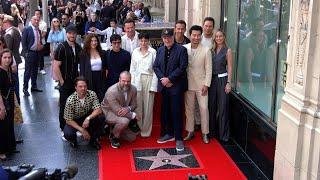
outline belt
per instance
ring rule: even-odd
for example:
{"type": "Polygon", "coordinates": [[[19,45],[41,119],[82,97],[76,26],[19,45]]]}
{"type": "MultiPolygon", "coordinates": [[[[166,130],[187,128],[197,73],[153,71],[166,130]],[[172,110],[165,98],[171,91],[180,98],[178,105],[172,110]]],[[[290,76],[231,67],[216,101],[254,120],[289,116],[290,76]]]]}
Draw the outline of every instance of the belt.
{"type": "Polygon", "coordinates": [[[218,75],[219,79],[220,78],[228,76],[228,74],[226,71],[225,73],[219,74],[218,75]]]}

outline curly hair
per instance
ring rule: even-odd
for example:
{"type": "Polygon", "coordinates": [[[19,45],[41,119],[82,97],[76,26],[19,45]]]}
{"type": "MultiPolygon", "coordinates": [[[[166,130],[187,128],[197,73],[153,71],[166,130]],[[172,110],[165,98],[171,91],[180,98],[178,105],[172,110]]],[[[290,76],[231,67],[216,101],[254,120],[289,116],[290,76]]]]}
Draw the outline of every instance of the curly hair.
{"type": "Polygon", "coordinates": [[[96,38],[97,40],[97,46],[96,48],[99,54],[102,54],[102,50],[99,38],[97,34],[95,34],[91,33],[91,34],[86,35],[84,40],[83,49],[81,53],[81,55],[90,55],[91,43],[92,38],[96,38]]]}

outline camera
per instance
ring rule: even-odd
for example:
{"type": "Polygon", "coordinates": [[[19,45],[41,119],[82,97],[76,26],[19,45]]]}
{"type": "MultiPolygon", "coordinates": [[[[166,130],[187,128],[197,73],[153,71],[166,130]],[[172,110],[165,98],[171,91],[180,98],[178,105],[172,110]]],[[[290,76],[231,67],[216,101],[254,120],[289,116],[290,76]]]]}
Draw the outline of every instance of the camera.
{"type": "Polygon", "coordinates": [[[14,180],[44,180],[42,179],[51,180],[65,180],[73,178],[77,174],[78,170],[78,168],[77,167],[72,165],[65,168],[63,170],[59,169],[55,169],[51,171],[48,169],[44,168],[40,168],[34,169],[34,165],[30,164],[22,164],[18,166],[11,166],[3,167],[3,168],[8,174],[8,178],[14,180]]]}

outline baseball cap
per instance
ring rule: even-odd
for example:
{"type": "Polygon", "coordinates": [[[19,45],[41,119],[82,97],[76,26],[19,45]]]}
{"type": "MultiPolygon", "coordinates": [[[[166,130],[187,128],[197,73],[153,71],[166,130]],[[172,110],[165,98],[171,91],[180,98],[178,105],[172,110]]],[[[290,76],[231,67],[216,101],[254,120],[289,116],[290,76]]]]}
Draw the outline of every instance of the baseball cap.
{"type": "Polygon", "coordinates": [[[161,36],[173,36],[174,32],[173,34],[173,29],[169,29],[165,28],[167,29],[163,29],[163,32],[162,30],[161,36]]]}
{"type": "Polygon", "coordinates": [[[77,28],[73,25],[70,25],[66,27],[66,33],[71,32],[75,32],[76,33],[77,32],[77,28]]]}

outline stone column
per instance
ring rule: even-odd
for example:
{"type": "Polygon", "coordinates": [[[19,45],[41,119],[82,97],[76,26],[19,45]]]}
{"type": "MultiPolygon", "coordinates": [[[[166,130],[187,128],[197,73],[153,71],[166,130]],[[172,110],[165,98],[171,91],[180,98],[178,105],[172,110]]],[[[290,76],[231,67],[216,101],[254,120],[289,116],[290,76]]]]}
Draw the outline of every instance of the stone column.
{"type": "Polygon", "coordinates": [[[275,156],[274,177],[275,180],[320,180],[320,120],[320,78],[320,19],[319,13],[320,5],[319,0],[298,0],[292,1],[289,28],[290,41],[289,39],[287,59],[288,63],[287,79],[285,93],[280,106],[277,131],[277,139],[275,156]]]}
{"type": "Polygon", "coordinates": [[[164,21],[167,22],[175,22],[176,14],[176,0],[165,0],[164,3],[164,8],[165,12],[164,21]]]}
{"type": "Polygon", "coordinates": [[[42,0],[42,12],[43,16],[41,17],[43,17],[43,21],[47,23],[48,24],[50,24],[49,21],[48,6],[48,0],[42,0]]]}
{"type": "Polygon", "coordinates": [[[28,19],[30,19],[33,15],[34,17],[34,11],[38,9],[38,4],[39,6],[38,0],[29,0],[29,6],[28,19]]]}

